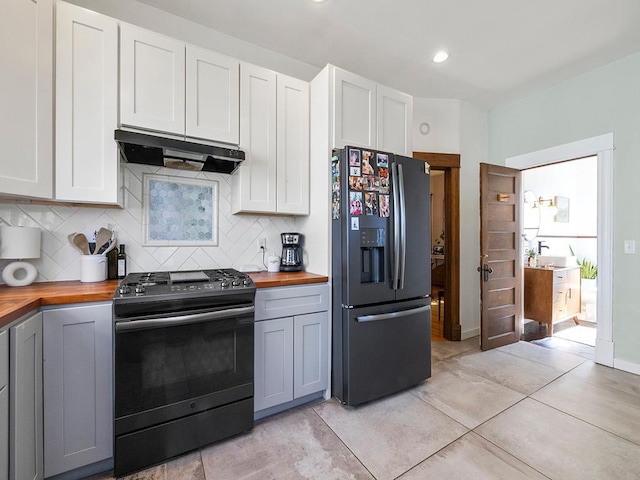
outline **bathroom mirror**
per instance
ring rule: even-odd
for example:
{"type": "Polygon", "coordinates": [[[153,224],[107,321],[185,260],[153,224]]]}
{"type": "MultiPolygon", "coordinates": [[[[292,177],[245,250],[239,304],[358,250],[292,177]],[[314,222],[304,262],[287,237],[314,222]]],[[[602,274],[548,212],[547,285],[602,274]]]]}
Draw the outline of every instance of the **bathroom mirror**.
{"type": "Polygon", "coordinates": [[[536,203],[537,197],[534,192],[528,190],[524,192],[523,199],[524,199],[523,208],[523,213],[522,217],[523,221],[523,237],[528,241],[532,240],[537,237],[540,225],[540,209],[536,203]]]}

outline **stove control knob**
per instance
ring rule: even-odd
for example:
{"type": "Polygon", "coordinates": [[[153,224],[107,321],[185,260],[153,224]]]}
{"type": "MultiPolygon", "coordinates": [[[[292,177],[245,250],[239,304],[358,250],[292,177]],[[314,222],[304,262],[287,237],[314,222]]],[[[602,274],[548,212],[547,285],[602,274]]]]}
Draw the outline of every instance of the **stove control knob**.
{"type": "Polygon", "coordinates": [[[236,278],[233,279],[232,284],[234,286],[239,286],[241,282],[240,283],[240,279],[236,277],[236,278]]]}
{"type": "Polygon", "coordinates": [[[127,285],[121,285],[118,289],[118,293],[121,293],[119,294],[124,295],[130,293],[131,290],[129,286],[127,285]]]}
{"type": "Polygon", "coordinates": [[[248,277],[246,277],[243,281],[243,285],[248,286],[251,284],[251,279],[248,277]]]}
{"type": "Polygon", "coordinates": [[[228,280],[222,280],[220,284],[221,288],[228,288],[229,286],[230,285],[228,280]]]}
{"type": "Polygon", "coordinates": [[[135,292],[136,294],[140,294],[145,292],[145,288],[144,285],[140,284],[137,284],[135,288],[135,292]]]}

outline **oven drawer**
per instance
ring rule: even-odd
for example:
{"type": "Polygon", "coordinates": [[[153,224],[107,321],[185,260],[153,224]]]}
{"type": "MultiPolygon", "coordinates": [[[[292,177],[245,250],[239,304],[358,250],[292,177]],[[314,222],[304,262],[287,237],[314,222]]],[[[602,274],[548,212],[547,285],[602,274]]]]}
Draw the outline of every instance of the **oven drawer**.
{"type": "Polygon", "coordinates": [[[160,462],[177,455],[193,450],[253,428],[253,397],[223,406],[126,435],[115,437],[115,446],[114,473],[117,477],[160,462]]]}
{"type": "Polygon", "coordinates": [[[329,286],[326,284],[315,284],[313,285],[307,285],[288,287],[277,287],[257,290],[255,300],[255,320],[258,321],[329,310],[329,286]]]}

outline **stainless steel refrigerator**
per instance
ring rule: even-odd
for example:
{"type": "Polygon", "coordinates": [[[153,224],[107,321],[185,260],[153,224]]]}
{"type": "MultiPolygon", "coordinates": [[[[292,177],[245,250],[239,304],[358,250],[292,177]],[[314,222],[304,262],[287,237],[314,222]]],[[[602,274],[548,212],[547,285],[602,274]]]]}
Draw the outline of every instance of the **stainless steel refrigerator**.
{"type": "Polygon", "coordinates": [[[333,150],[332,160],[332,392],[345,405],[358,405],[405,389],[431,377],[430,246],[430,186],[428,165],[420,160],[356,147],[333,150]]]}

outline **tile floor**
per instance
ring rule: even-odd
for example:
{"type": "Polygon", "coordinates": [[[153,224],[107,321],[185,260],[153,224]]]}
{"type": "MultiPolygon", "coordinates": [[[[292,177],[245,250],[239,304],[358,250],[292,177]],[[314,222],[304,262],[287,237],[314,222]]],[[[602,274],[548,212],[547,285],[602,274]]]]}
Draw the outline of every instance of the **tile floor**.
{"type": "MultiPolygon", "coordinates": [[[[524,342],[485,352],[478,350],[478,338],[460,342],[433,342],[433,377],[413,389],[355,408],[344,407],[335,400],[316,402],[257,422],[253,431],[130,476],[126,480],[221,479],[510,479],[640,479],[640,376],[597,365],[583,356],[524,342]]],[[[107,473],[91,478],[95,480],[111,478],[107,473]]]]}

